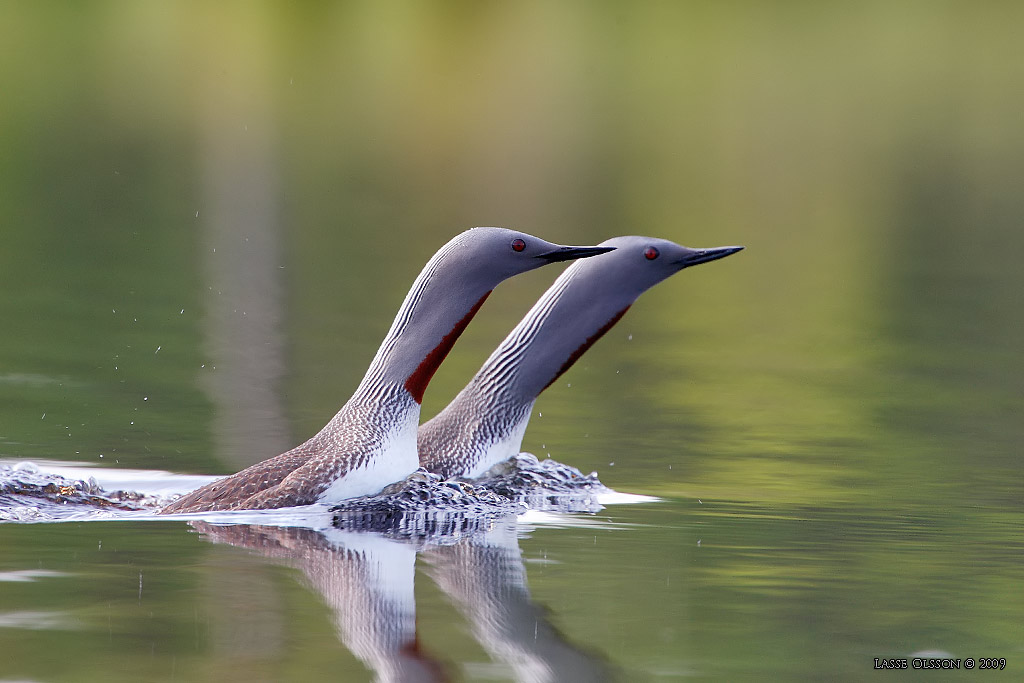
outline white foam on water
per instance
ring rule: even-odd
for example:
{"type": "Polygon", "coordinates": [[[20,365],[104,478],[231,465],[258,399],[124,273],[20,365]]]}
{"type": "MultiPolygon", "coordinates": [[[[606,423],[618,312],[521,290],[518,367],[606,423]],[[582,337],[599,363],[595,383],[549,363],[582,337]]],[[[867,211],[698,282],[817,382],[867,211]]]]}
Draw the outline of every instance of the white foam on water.
{"type": "Polygon", "coordinates": [[[100,467],[88,463],[51,460],[24,461],[8,459],[0,459],[0,466],[6,465],[14,470],[39,474],[52,474],[74,480],[85,480],[94,479],[103,489],[111,491],[119,490],[132,491],[155,496],[168,496],[186,493],[220,478],[216,476],[179,474],[158,470],[125,469],[100,467]]]}

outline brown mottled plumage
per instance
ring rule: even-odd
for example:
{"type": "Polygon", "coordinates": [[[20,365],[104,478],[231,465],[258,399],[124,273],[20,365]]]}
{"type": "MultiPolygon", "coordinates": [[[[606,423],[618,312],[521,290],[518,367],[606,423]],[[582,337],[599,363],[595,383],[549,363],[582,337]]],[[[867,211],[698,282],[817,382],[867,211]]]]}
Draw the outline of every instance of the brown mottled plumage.
{"type": "Polygon", "coordinates": [[[317,434],[302,444],[284,453],[251,466],[231,476],[211,483],[184,496],[162,509],[164,513],[243,509],[271,509],[312,503],[337,479],[345,475],[349,470],[365,466],[379,444],[387,440],[385,425],[394,424],[402,413],[411,409],[415,402],[405,391],[392,391],[390,396],[382,396],[373,403],[351,401],[317,434]],[[330,457],[339,451],[347,454],[346,458],[330,457]]]}

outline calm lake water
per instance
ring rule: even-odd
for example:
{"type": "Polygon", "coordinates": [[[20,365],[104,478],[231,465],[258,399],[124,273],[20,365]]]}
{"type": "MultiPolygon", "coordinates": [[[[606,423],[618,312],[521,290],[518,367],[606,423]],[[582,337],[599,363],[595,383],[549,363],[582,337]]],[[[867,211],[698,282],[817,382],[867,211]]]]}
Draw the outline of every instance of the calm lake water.
{"type": "MultiPolygon", "coordinates": [[[[354,389],[419,268],[451,235],[474,225],[507,225],[565,243],[593,243],[620,234],[649,234],[693,246],[746,245],[746,252],[671,278],[642,297],[615,328],[540,398],[523,449],[599,474],[606,486],[659,501],[609,505],[600,513],[500,519],[487,534],[448,544],[413,543],[299,527],[132,519],[0,526],[0,681],[739,680],[1016,679],[1024,669],[1024,192],[1024,64],[1018,48],[1024,5],[989,3],[984,8],[902,3],[857,6],[526,3],[402,8],[372,4],[308,5],[102,2],[70,5],[5,4],[0,11],[0,144],[0,459],[206,475],[229,473],[282,451],[318,430],[354,389]],[[1005,672],[875,672],[875,660],[916,658],[1006,658],[1005,672]]],[[[488,301],[427,389],[425,417],[441,409],[557,275],[550,267],[505,282],[488,301]]]]}

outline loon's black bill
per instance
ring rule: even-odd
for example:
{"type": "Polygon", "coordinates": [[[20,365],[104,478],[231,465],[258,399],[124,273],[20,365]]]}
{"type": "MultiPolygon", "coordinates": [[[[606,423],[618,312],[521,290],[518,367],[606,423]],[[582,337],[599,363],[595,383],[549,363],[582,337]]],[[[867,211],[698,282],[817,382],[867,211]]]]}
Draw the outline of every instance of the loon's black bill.
{"type": "Polygon", "coordinates": [[[702,249],[691,249],[689,253],[678,260],[674,262],[684,268],[705,263],[726,257],[744,249],[743,245],[702,249]]]}
{"type": "Polygon", "coordinates": [[[616,247],[576,247],[566,246],[535,256],[549,262],[558,262],[590,257],[612,251],[616,247]]]}

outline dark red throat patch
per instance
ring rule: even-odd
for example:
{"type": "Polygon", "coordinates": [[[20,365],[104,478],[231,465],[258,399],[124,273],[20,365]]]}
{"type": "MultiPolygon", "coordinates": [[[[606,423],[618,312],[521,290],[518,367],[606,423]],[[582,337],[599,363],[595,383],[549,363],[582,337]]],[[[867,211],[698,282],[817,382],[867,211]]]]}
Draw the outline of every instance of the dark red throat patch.
{"type": "Polygon", "coordinates": [[[598,330],[584,341],[576,350],[572,352],[568,358],[559,369],[553,378],[545,385],[544,390],[552,384],[563,374],[598,340],[615,325],[628,310],[630,306],[627,306],[616,314],[598,330]]]}
{"type": "Polygon", "coordinates": [[[409,376],[404,385],[406,389],[418,403],[422,403],[422,398],[426,388],[437,369],[446,357],[458,339],[489,295],[491,291],[487,291],[465,316],[455,324],[449,333],[445,335],[437,346],[431,351],[426,356],[413,373],[409,376]]]}

